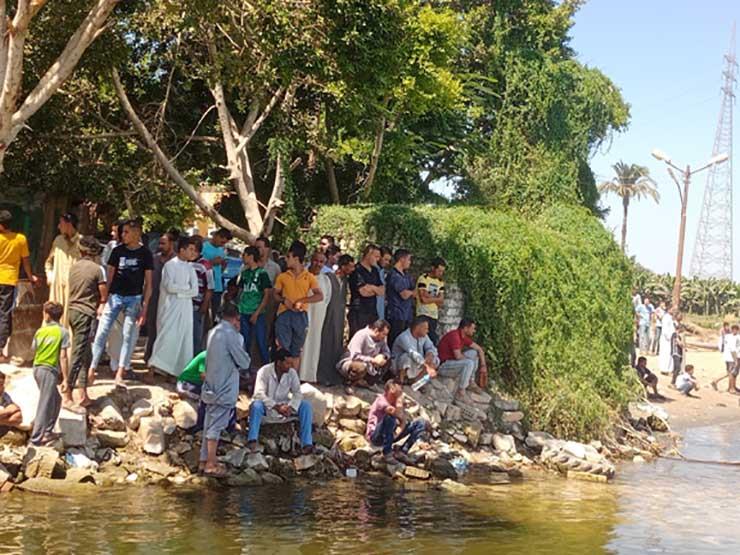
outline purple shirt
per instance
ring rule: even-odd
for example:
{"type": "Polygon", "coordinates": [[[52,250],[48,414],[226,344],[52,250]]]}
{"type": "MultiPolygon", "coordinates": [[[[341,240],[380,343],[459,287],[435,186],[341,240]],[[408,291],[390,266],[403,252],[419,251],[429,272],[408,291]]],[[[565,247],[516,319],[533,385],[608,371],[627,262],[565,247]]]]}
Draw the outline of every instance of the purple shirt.
{"type": "Polygon", "coordinates": [[[366,431],[366,438],[370,440],[375,430],[386,414],[386,410],[390,405],[384,394],[379,394],[371,406],[368,417],[366,431]]]}

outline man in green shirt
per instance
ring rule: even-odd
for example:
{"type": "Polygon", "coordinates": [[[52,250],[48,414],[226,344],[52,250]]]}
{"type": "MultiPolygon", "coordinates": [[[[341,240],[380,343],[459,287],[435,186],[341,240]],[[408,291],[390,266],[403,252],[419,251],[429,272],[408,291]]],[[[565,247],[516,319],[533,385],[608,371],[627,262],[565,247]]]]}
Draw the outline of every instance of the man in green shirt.
{"type": "Polygon", "coordinates": [[[62,398],[57,387],[61,382],[62,393],[66,393],[68,385],[70,334],[59,322],[63,314],[63,308],[61,304],[49,301],[43,305],[44,319],[43,325],[35,333],[32,345],[34,351],[33,374],[39,388],[39,401],[30,442],[35,445],[45,445],[58,439],[59,435],[52,432],[55,425],[61,409],[62,398]]]}
{"type": "Polygon", "coordinates": [[[256,338],[258,349],[263,364],[269,363],[269,353],[267,339],[267,329],[265,317],[265,312],[272,290],[272,284],[266,270],[259,265],[260,259],[260,250],[256,247],[251,246],[244,249],[243,258],[245,268],[241,273],[238,280],[238,284],[242,290],[238,305],[240,316],[240,330],[244,340],[244,348],[249,354],[252,343],[252,337],[256,338]]]}

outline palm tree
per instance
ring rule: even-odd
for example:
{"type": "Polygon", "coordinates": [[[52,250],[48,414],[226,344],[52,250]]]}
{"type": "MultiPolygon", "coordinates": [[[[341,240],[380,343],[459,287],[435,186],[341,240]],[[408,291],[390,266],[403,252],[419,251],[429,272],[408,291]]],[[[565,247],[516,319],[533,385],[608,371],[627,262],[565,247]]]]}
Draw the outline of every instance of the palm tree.
{"type": "Polygon", "coordinates": [[[650,197],[659,203],[659,195],[656,182],[650,177],[648,168],[634,164],[629,165],[620,161],[613,166],[615,177],[610,181],[603,182],[597,187],[601,193],[613,193],[621,197],[623,206],[623,217],[621,237],[621,248],[625,253],[626,243],[628,210],[631,199],[640,199],[644,197],[650,197]]]}

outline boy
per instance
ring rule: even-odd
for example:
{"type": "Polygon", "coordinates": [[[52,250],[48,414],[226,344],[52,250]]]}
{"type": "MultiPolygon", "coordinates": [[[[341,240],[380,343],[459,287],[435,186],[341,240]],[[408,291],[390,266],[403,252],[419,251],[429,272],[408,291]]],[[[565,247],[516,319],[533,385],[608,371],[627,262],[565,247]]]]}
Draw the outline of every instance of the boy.
{"type": "Polygon", "coordinates": [[[317,277],[304,268],[306,248],[302,242],[294,241],[289,250],[286,259],[288,269],[276,278],[273,291],[275,301],[279,304],[278,313],[275,323],[275,335],[278,348],[286,349],[292,357],[299,357],[305,341],[308,323],[307,304],[323,301],[323,294],[318,284],[317,277]]]}
{"type": "Polygon", "coordinates": [[[640,356],[635,367],[639,378],[649,398],[648,387],[652,388],[654,397],[661,399],[664,397],[657,392],[658,377],[647,368],[647,360],[645,356],[640,356]]]}
{"type": "Polygon", "coordinates": [[[63,307],[59,303],[48,301],[43,306],[44,322],[41,328],[35,332],[32,344],[32,348],[34,352],[33,369],[33,374],[40,391],[38,406],[30,441],[37,446],[49,444],[60,436],[52,432],[60,412],[62,398],[56,386],[61,382],[62,393],[66,394],[68,388],[69,356],[70,335],[68,331],[60,325],[60,320],[63,315],[63,307]]]}
{"type": "Polygon", "coordinates": [[[698,384],[693,375],[694,371],[693,365],[687,365],[684,371],[677,376],[676,383],[676,389],[686,396],[692,396],[689,392],[699,389],[698,384]]]}
{"type": "Polygon", "coordinates": [[[428,427],[428,423],[421,417],[410,423],[405,423],[405,416],[403,410],[403,392],[401,386],[391,379],[385,383],[384,393],[378,395],[370,408],[366,430],[366,438],[373,445],[383,447],[383,453],[385,461],[388,465],[398,464],[398,459],[407,460],[407,455],[410,449],[428,427]],[[400,449],[396,449],[396,457],[393,453],[393,444],[406,437],[406,441],[400,449]],[[401,433],[396,437],[395,432],[397,425],[402,429],[401,433]]]}
{"type": "Polygon", "coordinates": [[[206,351],[206,369],[201,392],[201,401],[205,406],[205,413],[199,466],[207,476],[222,477],[226,475],[226,467],[217,461],[218,442],[222,431],[228,427],[237,401],[239,390],[239,370],[249,368],[251,362],[249,356],[243,347],[243,339],[239,333],[240,318],[237,307],[231,303],[223,306],[220,323],[209,333],[206,351]]]}
{"type": "Polygon", "coordinates": [[[71,364],[67,389],[64,395],[64,407],[76,411],[78,407],[88,407],[92,402],[87,394],[88,372],[92,357],[91,345],[94,335],[97,315],[101,314],[107,299],[106,271],[94,259],[100,251],[100,247],[95,237],[85,236],[80,239],[79,247],[81,258],[71,266],[69,273],[69,319],[73,340],[71,364]],[[77,407],[74,403],[73,391],[77,386],[81,392],[77,407]]]}
{"type": "Polygon", "coordinates": [[[251,352],[252,340],[255,337],[263,365],[268,364],[269,358],[265,313],[272,290],[272,285],[267,271],[259,265],[261,257],[259,249],[253,246],[249,246],[244,250],[243,257],[245,268],[239,275],[238,282],[242,289],[239,299],[239,305],[241,333],[244,338],[244,347],[247,352],[251,352]]]}

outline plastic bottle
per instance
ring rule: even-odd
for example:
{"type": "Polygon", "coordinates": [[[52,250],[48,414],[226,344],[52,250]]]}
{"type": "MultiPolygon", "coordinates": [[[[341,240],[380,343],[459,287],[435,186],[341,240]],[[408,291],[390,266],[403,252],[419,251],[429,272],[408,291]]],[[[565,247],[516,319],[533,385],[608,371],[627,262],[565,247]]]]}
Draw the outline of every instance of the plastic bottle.
{"type": "Polygon", "coordinates": [[[411,387],[413,391],[418,391],[425,385],[430,382],[431,378],[430,378],[429,374],[427,374],[415,382],[411,387]]]}

